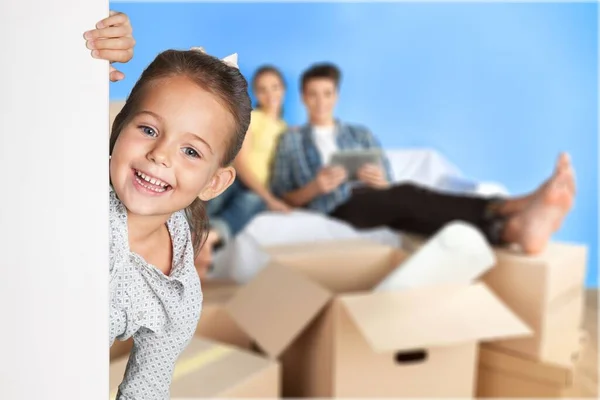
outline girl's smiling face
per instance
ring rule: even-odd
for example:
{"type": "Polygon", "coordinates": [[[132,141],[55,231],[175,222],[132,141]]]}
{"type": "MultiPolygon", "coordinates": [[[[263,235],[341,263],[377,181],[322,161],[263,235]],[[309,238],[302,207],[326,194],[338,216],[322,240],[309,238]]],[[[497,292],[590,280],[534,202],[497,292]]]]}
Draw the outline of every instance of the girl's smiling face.
{"type": "Polygon", "coordinates": [[[110,178],[116,194],[131,213],[149,216],[167,216],[188,206],[198,197],[205,201],[210,200],[225,190],[235,179],[235,170],[230,167],[222,167],[221,163],[234,133],[235,124],[231,114],[219,101],[217,97],[200,87],[187,77],[177,76],[157,80],[147,87],[137,110],[120,132],[113,149],[110,162],[110,178]]]}

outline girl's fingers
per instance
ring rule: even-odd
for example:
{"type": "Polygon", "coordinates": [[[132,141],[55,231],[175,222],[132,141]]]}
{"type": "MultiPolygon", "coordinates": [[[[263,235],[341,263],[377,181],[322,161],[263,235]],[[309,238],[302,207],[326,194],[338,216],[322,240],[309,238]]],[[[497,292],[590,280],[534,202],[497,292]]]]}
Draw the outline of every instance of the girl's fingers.
{"type": "Polygon", "coordinates": [[[100,39],[92,41],[87,41],[86,46],[91,50],[128,50],[133,48],[135,44],[135,40],[131,37],[123,37],[119,38],[105,39],[100,39]]]}
{"type": "Polygon", "coordinates": [[[112,62],[116,62],[123,63],[128,62],[132,58],[133,52],[132,50],[93,50],[92,55],[94,58],[107,60],[112,62]]]}
{"type": "Polygon", "coordinates": [[[114,71],[111,71],[109,76],[111,81],[114,82],[120,81],[121,80],[125,77],[123,73],[117,70],[112,70],[114,71]]]}
{"type": "Polygon", "coordinates": [[[130,25],[128,17],[123,13],[111,11],[108,17],[102,20],[96,24],[96,28],[100,29],[111,26],[116,25],[130,25]]]}
{"type": "Polygon", "coordinates": [[[130,36],[131,34],[131,27],[120,25],[122,26],[117,26],[100,29],[96,29],[85,32],[84,37],[85,39],[90,40],[100,39],[115,38],[130,36]]]}

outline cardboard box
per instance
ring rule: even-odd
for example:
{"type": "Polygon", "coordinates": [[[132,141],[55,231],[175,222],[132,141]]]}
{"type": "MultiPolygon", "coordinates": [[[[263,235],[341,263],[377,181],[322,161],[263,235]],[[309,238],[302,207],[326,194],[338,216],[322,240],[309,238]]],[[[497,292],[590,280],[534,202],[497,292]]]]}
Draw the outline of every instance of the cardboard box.
{"type": "MultiPolygon", "coordinates": [[[[513,249],[495,248],[497,264],[482,277],[482,281],[489,287],[520,317],[533,329],[535,334],[531,337],[498,341],[495,345],[501,348],[517,352],[538,360],[566,365],[570,364],[572,348],[565,344],[577,339],[582,324],[585,298],[585,277],[587,261],[587,247],[579,245],[551,241],[543,253],[533,256],[525,255],[513,249]],[[566,335],[569,339],[563,340],[566,335]]],[[[402,234],[403,248],[412,253],[424,243],[424,239],[418,236],[402,234]]]]}
{"type": "Polygon", "coordinates": [[[112,345],[110,349],[110,357],[109,355],[111,361],[123,357],[128,356],[133,346],[133,339],[129,338],[128,340],[124,341],[115,340],[112,345]]]}
{"type": "MultiPolygon", "coordinates": [[[[244,398],[248,397],[273,398],[278,398],[280,394],[280,367],[278,363],[234,347],[195,337],[178,360],[173,375],[171,390],[171,397],[190,398],[244,398]]],[[[111,399],[115,398],[126,368],[128,356],[111,362],[109,374],[111,399]]]]}
{"type": "Polygon", "coordinates": [[[203,299],[203,307],[201,316],[196,331],[196,336],[201,337],[245,349],[250,349],[251,345],[251,339],[230,316],[225,308],[227,303],[240,287],[236,284],[228,281],[207,281],[202,283],[203,299]]]}
{"type": "Polygon", "coordinates": [[[295,397],[449,397],[470,397],[474,395],[478,341],[529,334],[530,330],[483,284],[448,285],[393,292],[369,292],[373,287],[399,265],[407,255],[396,249],[364,241],[351,240],[316,244],[269,248],[273,261],[250,282],[240,289],[228,305],[231,315],[255,341],[258,348],[272,358],[281,358],[283,369],[283,395],[295,397]]]}
{"type": "MultiPolygon", "coordinates": [[[[483,345],[480,350],[478,379],[477,384],[477,398],[549,398],[580,397],[575,382],[576,361],[572,361],[570,365],[561,365],[538,361],[508,350],[503,350],[483,345]]],[[[580,343],[576,348],[572,348],[572,359],[576,360],[581,348],[580,343]]]]}
{"type": "Polygon", "coordinates": [[[534,330],[535,335],[529,338],[498,341],[495,346],[520,353],[541,361],[570,365],[572,348],[569,343],[577,338],[582,325],[585,299],[585,276],[587,256],[587,247],[569,244],[552,242],[541,255],[525,256],[514,251],[503,249],[496,250],[497,262],[496,266],[483,276],[482,280],[518,315],[534,330]]]}

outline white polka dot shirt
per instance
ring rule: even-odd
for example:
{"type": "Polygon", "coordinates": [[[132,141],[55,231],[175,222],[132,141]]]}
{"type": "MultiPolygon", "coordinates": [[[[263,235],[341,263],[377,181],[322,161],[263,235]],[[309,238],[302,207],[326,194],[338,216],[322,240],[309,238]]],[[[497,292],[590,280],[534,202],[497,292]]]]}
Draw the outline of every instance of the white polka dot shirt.
{"type": "Polygon", "coordinates": [[[167,276],[129,249],[127,222],[127,212],[111,187],[110,193],[110,313],[109,346],[116,340],[126,340],[133,336],[134,343],[125,374],[117,395],[117,400],[168,400],[175,362],[192,338],[200,316],[202,297],[200,281],[195,268],[192,242],[188,223],[182,211],[174,213],[167,223],[173,245],[173,264],[171,274],[167,276]]]}

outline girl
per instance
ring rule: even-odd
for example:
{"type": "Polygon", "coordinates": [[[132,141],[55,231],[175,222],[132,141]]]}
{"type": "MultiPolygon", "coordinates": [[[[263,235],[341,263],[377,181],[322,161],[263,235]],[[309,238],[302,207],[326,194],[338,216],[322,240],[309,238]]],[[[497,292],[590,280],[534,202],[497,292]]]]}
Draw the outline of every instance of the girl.
{"type": "Polygon", "coordinates": [[[110,342],[132,338],[134,343],[124,378],[117,395],[117,400],[167,400],[175,362],[194,334],[200,314],[202,298],[200,283],[194,264],[194,256],[206,235],[207,221],[201,204],[222,193],[235,180],[235,170],[230,165],[241,147],[250,121],[251,105],[247,90],[247,82],[236,67],[200,51],[184,51],[168,50],[158,55],[141,75],[113,124],[110,140],[110,342]]]}
{"type": "Polygon", "coordinates": [[[212,248],[222,244],[235,235],[257,214],[266,209],[273,211],[287,212],[292,208],[272,194],[268,186],[270,165],[278,138],[288,128],[282,117],[282,107],[285,94],[285,84],[282,73],[274,66],[264,65],[256,71],[252,80],[252,88],[258,104],[251,114],[251,123],[242,149],[233,163],[240,177],[225,193],[209,202],[208,209],[212,228],[207,241],[196,261],[196,266],[200,276],[204,277],[212,260],[212,248]]]}

